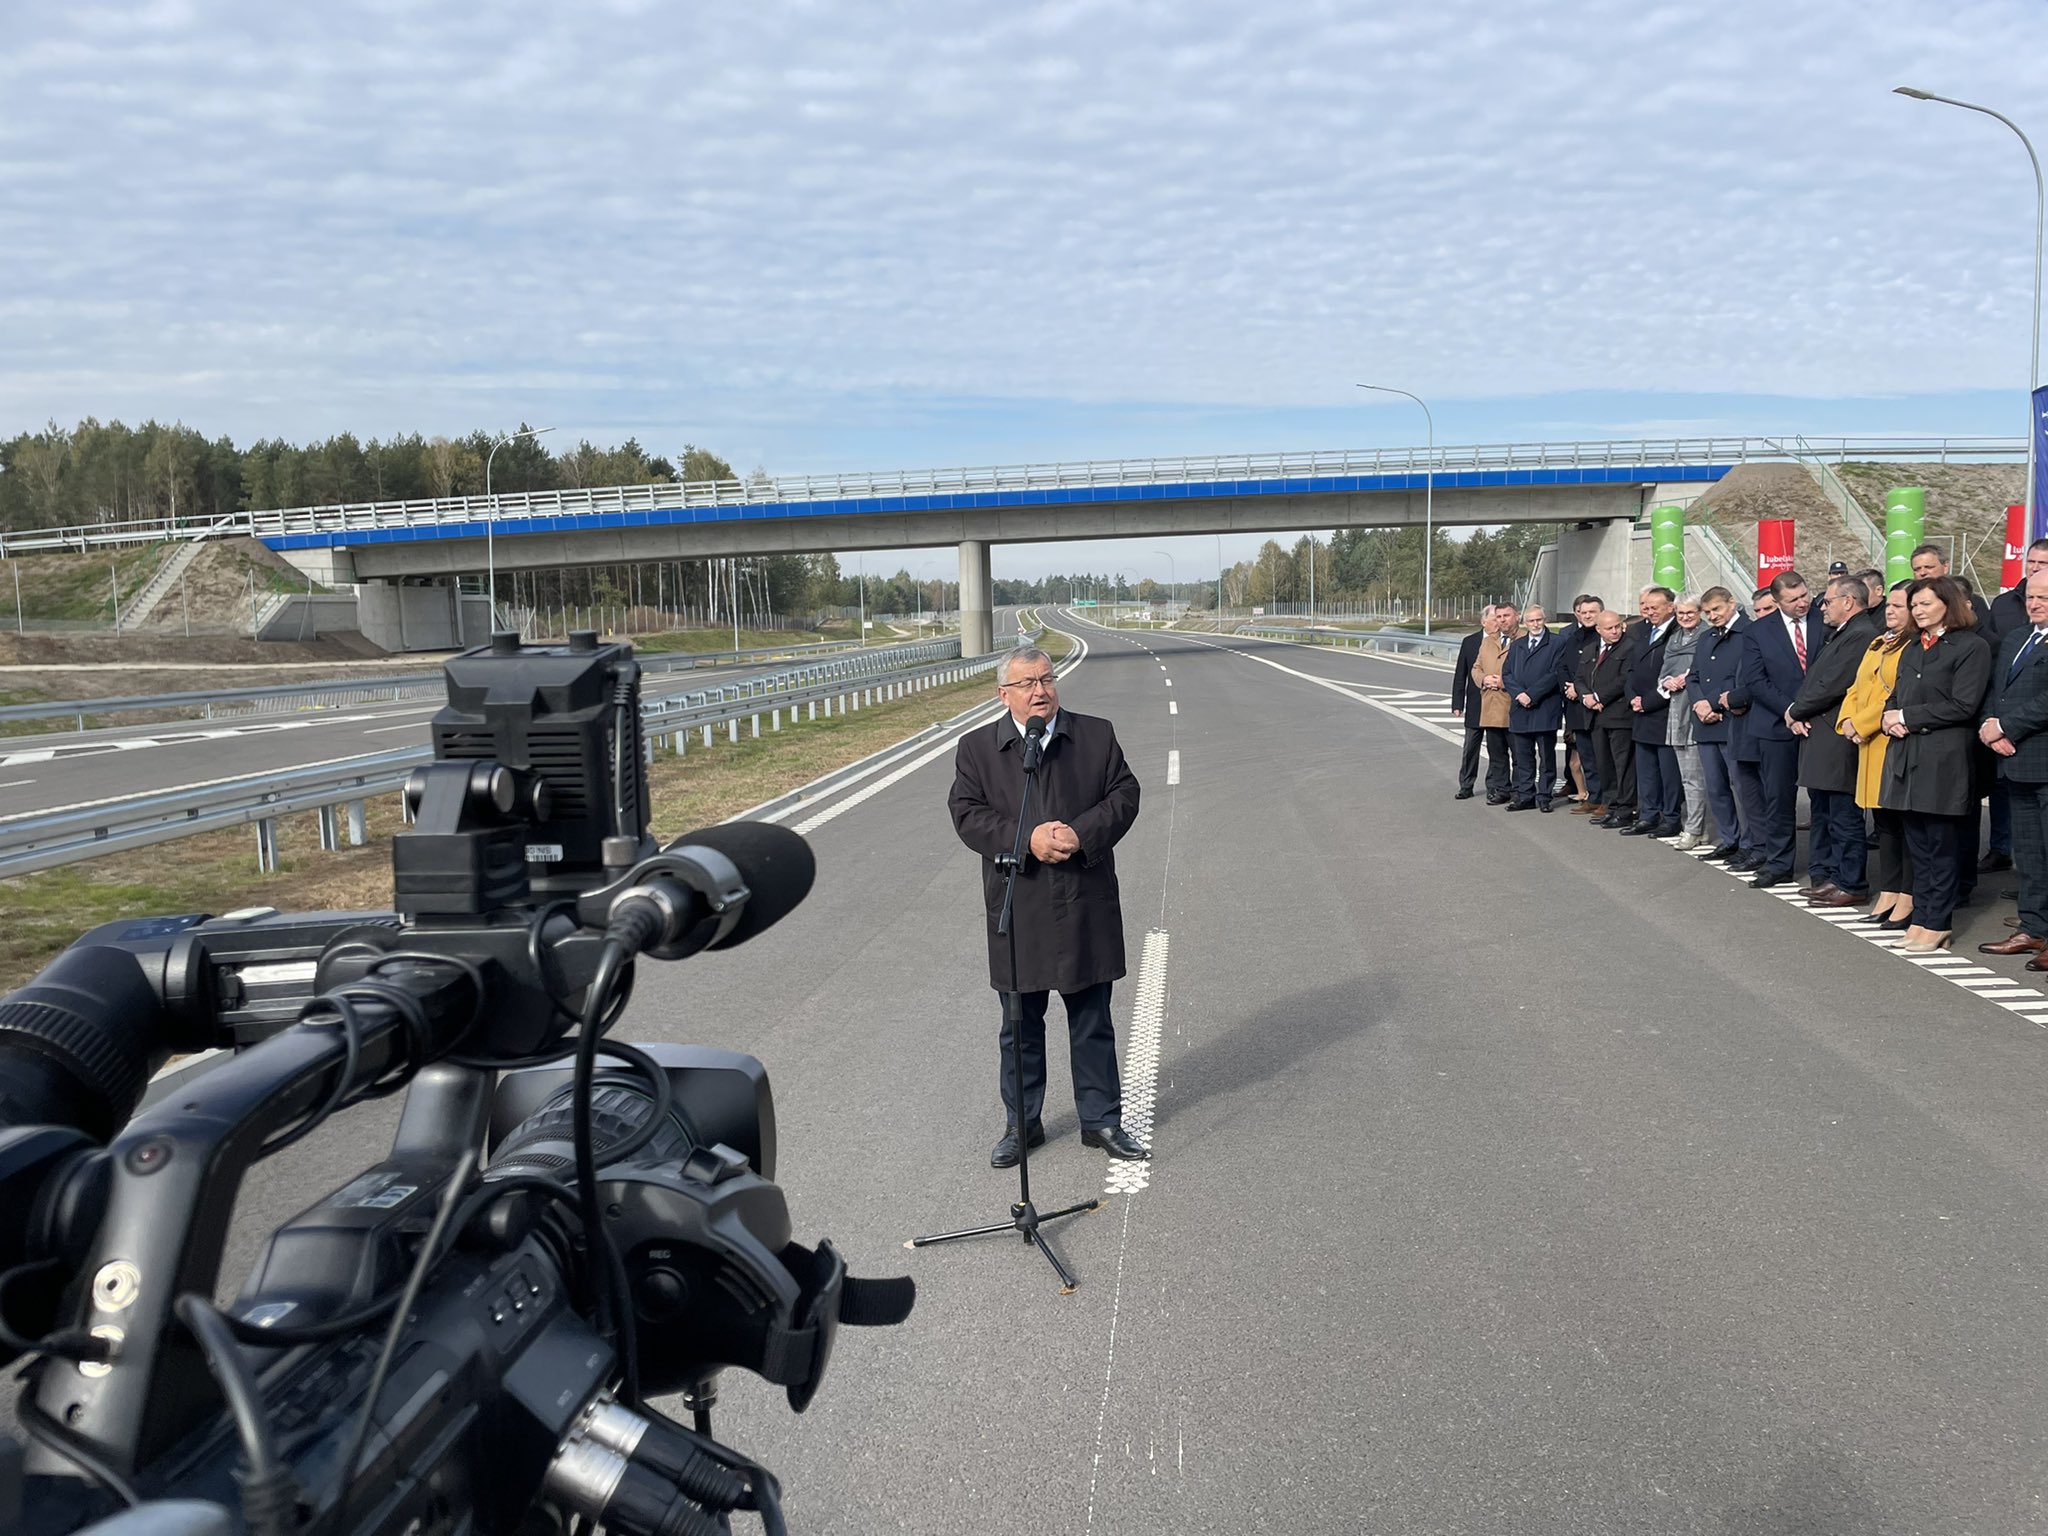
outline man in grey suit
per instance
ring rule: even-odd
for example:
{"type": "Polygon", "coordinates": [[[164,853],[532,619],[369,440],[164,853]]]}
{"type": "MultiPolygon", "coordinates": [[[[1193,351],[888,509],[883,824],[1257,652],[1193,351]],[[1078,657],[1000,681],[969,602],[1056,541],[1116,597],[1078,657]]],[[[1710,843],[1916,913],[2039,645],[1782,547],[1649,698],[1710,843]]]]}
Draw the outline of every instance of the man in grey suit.
{"type": "Polygon", "coordinates": [[[2031,953],[2028,970],[2048,972],[2048,852],[2048,572],[2027,577],[2025,585],[2026,624],[2007,631],[2001,642],[1985,704],[1979,739],[1997,756],[2000,774],[2009,789],[2013,821],[2013,856],[2020,882],[2019,930],[2009,939],[1979,946],[1987,954],[2031,953]]]}

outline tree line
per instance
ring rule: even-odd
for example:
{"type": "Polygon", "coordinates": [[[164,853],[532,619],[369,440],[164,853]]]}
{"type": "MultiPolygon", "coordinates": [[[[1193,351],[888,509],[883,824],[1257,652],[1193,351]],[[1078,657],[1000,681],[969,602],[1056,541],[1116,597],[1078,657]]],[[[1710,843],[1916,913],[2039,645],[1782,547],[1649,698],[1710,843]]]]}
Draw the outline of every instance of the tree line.
{"type": "Polygon", "coordinates": [[[553,453],[540,437],[518,437],[491,452],[500,435],[480,430],[458,438],[412,434],[366,441],[347,431],[308,445],[267,438],[240,449],[225,435],[211,439],[189,426],[148,421],[138,427],[89,418],[68,429],[52,423],[0,442],[0,531],[191,516],[220,517],[246,510],[473,495],[491,491],[513,492],[738,478],[729,463],[704,449],[687,446],[679,463],[648,452],[633,439],[610,449],[582,441],[553,453]]]}

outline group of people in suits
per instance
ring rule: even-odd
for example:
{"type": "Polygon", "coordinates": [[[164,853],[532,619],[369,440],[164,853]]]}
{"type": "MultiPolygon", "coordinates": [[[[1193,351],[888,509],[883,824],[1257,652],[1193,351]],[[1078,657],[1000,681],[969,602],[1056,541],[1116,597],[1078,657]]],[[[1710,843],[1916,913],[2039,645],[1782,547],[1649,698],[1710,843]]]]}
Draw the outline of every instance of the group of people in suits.
{"type": "Polygon", "coordinates": [[[1886,589],[1882,571],[1833,569],[1819,593],[1790,569],[1752,593],[1748,613],[1724,586],[1693,595],[1646,587],[1632,622],[1590,593],[1574,600],[1574,625],[1552,635],[1543,608],[1496,604],[1462,645],[1450,705],[1467,725],[1456,797],[1473,798],[1483,748],[1487,804],[1546,813],[1567,798],[1592,825],[1699,849],[1768,889],[1795,879],[1799,791],[1809,800],[1806,901],[1830,909],[1864,906],[1912,953],[1948,947],[1956,907],[1969,899],[1981,871],[2018,867],[2020,908],[2012,937],[1980,946],[1986,953],[2029,956],[2029,970],[2048,971],[2048,599],[2048,539],[2029,548],[2022,584],[1985,605],[1930,544],[1913,552],[1913,576],[1886,589]],[[1991,800],[1991,848],[1979,855],[1979,828],[1986,798],[1991,800]]]}

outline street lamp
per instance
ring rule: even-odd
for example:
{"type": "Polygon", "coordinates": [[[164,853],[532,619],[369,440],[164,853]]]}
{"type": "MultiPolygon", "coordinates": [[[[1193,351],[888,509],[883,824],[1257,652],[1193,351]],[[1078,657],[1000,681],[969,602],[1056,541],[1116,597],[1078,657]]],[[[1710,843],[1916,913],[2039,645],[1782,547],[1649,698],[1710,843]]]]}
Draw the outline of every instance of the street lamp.
{"type": "Polygon", "coordinates": [[[1407,390],[1373,384],[1360,384],[1356,387],[1373,391],[1397,394],[1414,401],[1424,411],[1428,432],[1428,461],[1426,471],[1425,546],[1424,636],[1431,633],[1433,532],[1433,498],[1434,442],[1433,417],[1426,403],[1407,390]]]}
{"type": "Polygon", "coordinates": [[[1164,555],[1169,561],[1170,579],[1169,610],[1174,605],[1175,593],[1177,586],[1177,564],[1171,552],[1161,549],[1154,552],[1164,555]]]}
{"type": "Polygon", "coordinates": [[[2039,429],[2035,419],[2035,392],[2040,386],[2039,364],[2042,302],[2044,225],[2048,225],[2048,193],[2045,189],[2040,161],[2025,133],[2010,119],[1991,108],[1905,86],[1894,87],[1894,93],[1916,100],[1939,102],[1995,118],[2016,134],[2028,154],[2036,184],[2037,204],[2034,250],[2033,308],[2030,335],[2030,367],[2028,393],[2027,469],[2025,498],[2028,538],[2033,538],[2042,532],[2036,523],[2035,487],[2037,474],[2036,447],[2039,429]]]}
{"type": "MultiPolygon", "coordinates": [[[[496,510],[494,502],[487,511],[487,582],[492,628],[495,629],[495,590],[494,529],[496,510]]],[[[534,437],[555,430],[551,426],[535,429],[528,428],[505,436],[495,442],[487,455],[486,474],[486,499],[492,498],[492,470],[495,453],[510,442],[526,437],[534,437]]]]}

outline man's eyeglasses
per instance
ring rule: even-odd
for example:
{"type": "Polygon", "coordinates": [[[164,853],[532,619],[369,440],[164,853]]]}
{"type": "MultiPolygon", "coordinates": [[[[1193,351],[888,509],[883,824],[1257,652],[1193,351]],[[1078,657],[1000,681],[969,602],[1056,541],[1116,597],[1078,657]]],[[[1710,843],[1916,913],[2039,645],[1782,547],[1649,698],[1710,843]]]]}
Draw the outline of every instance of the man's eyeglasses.
{"type": "Polygon", "coordinates": [[[1014,689],[1028,692],[1040,688],[1051,689],[1056,681],[1052,674],[1036,676],[1016,679],[996,685],[1001,689],[1014,689]]]}

